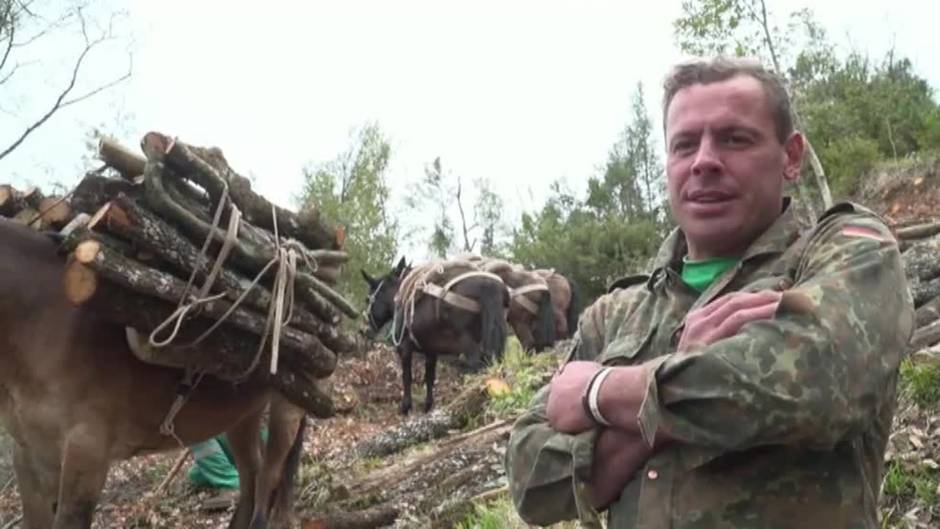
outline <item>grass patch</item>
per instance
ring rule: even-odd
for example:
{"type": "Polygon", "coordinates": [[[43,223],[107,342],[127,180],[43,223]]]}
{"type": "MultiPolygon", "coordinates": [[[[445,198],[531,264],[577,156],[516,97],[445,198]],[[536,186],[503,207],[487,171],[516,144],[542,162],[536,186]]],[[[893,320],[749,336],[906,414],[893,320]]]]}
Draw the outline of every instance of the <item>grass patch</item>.
{"type": "MultiPolygon", "coordinates": [[[[475,510],[462,521],[456,525],[456,529],[527,529],[531,527],[521,519],[516,512],[508,496],[504,495],[485,505],[475,505],[475,510]]],[[[574,529],[580,526],[575,522],[565,522],[549,526],[555,529],[574,529]]]]}
{"type": "Polygon", "coordinates": [[[512,418],[525,411],[535,394],[550,378],[562,361],[556,352],[530,354],[524,351],[517,339],[514,337],[509,339],[502,359],[489,367],[486,374],[487,378],[499,378],[507,383],[509,390],[492,395],[488,404],[487,415],[489,419],[512,418]]]}
{"type": "Polygon", "coordinates": [[[918,499],[928,505],[932,505],[937,502],[937,490],[940,485],[940,473],[925,466],[914,463],[908,464],[898,461],[893,461],[888,464],[885,474],[883,492],[886,499],[903,500],[918,499]]]}
{"type": "Polygon", "coordinates": [[[934,365],[918,365],[906,360],[900,367],[900,381],[901,389],[907,393],[916,404],[922,408],[929,409],[940,407],[940,366],[934,365]]]}

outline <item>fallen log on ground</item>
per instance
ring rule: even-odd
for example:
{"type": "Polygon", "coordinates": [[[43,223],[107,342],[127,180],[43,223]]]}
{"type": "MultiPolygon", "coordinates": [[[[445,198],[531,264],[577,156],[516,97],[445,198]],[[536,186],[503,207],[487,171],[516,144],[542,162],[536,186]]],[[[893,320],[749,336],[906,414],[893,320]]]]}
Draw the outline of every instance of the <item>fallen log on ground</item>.
{"type": "Polygon", "coordinates": [[[410,446],[445,436],[450,432],[465,427],[470,419],[481,414],[489,397],[484,385],[468,387],[452,401],[443,407],[433,410],[430,414],[412,419],[393,429],[368,439],[355,448],[355,452],[360,457],[381,457],[398,452],[410,446]]]}

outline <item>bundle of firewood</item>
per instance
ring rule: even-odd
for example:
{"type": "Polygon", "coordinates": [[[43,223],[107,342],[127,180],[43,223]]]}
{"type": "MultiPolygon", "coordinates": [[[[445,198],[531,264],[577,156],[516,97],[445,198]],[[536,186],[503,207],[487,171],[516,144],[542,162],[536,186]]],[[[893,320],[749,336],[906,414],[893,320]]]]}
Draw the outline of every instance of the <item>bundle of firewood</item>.
{"type": "Polygon", "coordinates": [[[299,214],[274,205],[251,189],[251,183],[230,168],[220,150],[188,145],[152,131],[141,140],[143,157],[107,139],[100,144],[99,153],[106,166],[85,176],[69,194],[46,198],[37,188],[21,192],[10,186],[0,186],[0,214],[40,230],[54,232],[67,262],[62,284],[68,301],[91,308],[96,315],[126,326],[135,354],[145,361],[210,374],[232,382],[260,376],[293,402],[319,417],[332,414],[331,399],[321,391],[319,382],[329,377],[336,365],[336,354],[354,349],[356,340],[338,328],[343,315],[355,319],[359,312],[333,288],[345,261],[344,234],[310,206],[299,214]],[[119,175],[105,177],[107,167],[119,175]]]}

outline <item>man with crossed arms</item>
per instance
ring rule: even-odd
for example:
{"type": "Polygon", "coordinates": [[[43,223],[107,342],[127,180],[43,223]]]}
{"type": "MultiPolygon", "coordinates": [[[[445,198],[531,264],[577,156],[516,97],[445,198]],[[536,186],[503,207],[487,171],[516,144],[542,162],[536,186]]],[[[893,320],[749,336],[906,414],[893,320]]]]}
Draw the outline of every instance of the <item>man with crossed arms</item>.
{"type": "Polygon", "coordinates": [[[858,205],[841,202],[822,215],[813,227],[800,226],[783,186],[799,178],[805,140],[792,124],[788,97],[781,80],[754,62],[721,58],[678,65],[665,81],[664,115],[669,203],[679,227],[663,243],[650,275],[626,277],[583,313],[569,358],[513,427],[506,456],[510,492],[520,516],[534,525],[579,518],[584,526],[598,526],[599,512],[606,510],[611,529],[875,528],[884,453],[895,409],[898,368],[914,327],[914,310],[895,238],[880,217],[858,205]]]}

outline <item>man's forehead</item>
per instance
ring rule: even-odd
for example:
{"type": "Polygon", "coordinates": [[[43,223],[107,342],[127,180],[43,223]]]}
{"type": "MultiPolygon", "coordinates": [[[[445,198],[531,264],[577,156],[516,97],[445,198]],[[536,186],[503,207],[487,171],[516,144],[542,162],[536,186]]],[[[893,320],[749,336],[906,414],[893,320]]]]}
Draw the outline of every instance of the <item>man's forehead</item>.
{"type": "Polygon", "coordinates": [[[704,122],[727,121],[729,125],[736,121],[764,121],[772,127],[773,122],[765,90],[759,81],[749,76],[742,75],[723,81],[705,84],[696,84],[679,90],[670,102],[666,119],[667,131],[672,131],[675,127],[700,127],[704,122]]]}

